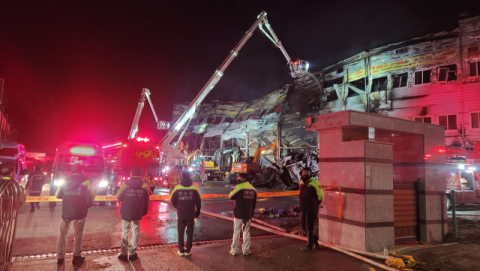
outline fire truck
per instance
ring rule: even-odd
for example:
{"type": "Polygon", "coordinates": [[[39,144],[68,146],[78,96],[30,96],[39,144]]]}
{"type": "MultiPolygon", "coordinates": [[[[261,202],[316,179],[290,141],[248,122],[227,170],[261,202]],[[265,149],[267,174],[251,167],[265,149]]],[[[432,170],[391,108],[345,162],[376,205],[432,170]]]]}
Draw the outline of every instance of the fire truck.
{"type": "MultiPolygon", "coordinates": [[[[479,184],[480,180],[480,174],[475,163],[475,159],[468,159],[464,156],[456,156],[447,158],[446,164],[447,170],[446,176],[447,188],[447,207],[450,208],[451,194],[451,190],[455,190],[455,201],[457,204],[474,203],[480,203],[480,188],[479,184]]],[[[478,164],[478,160],[476,160],[476,164],[478,164]]]]}
{"type": "Polygon", "coordinates": [[[114,178],[113,189],[116,191],[121,185],[125,181],[130,179],[132,168],[137,167],[142,169],[142,177],[149,185],[152,192],[158,186],[168,186],[166,179],[168,172],[161,167],[159,163],[159,145],[151,142],[150,138],[144,137],[137,137],[133,139],[118,137],[105,142],[102,146],[106,167],[112,170],[110,178],[112,177],[111,184],[114,178]]]}

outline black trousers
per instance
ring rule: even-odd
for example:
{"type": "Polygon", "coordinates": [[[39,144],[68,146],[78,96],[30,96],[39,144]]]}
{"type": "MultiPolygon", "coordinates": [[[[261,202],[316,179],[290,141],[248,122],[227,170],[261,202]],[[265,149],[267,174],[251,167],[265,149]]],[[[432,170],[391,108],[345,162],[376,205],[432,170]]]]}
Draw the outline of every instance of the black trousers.
{"type": "Polygon", "coordinates": [[[188,252],[190,252],[192,246],[194,227],[194,219],[190,219],[192,220],[178,220],[177,222],[178,236],[178,248],[181,253],[188,252]],[[187,234],[186,249],[184,249],[184,240],[185,228],[187,234]]]}
{"type": "MultiPolygon", "coordinates": [[[[39,202],[30,202],[31,208],[32,209],[36,208],[35,207],[35,204],[38,208],[39,206],[39,202]]],[[[30,191],[29,196],[40,196],[41,192],[31,192],[30,191]]]]}
{"type": "Polygon", "coordinates": [[[301,212],[301,224],[303,229],[307,234],[308,243],[307,244],[307,248],[312,249],[313,249],[314,243],[316,243],[319,237],[314,235],[314,224],[317,218],[317,214],[313,213],[301,212]]]}

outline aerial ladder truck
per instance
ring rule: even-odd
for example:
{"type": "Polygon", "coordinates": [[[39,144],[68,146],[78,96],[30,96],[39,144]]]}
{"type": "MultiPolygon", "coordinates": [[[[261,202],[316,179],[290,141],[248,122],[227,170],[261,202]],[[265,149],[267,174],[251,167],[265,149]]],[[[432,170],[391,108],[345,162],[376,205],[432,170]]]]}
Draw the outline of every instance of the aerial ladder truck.
{"type": "MultiPolygon", "coordinates": [[[[176,164],[180,164],[184,165],[187,159],[187,155],[179,150],[178,147],[189,124],[199,106],[205,98],[220,80],[227,68],[258,27],[274,44],[282,53],[286,59],[289,67],[292,78],[299,78],[308,74],[309,62],[300,60],[292,61],[282,44],[271,27],[267,19],[267,13],[263,11],[258,15],[257,19],[230,53],[220,66],[214,73],[186,109],[180,117],[169,130],[165,136],[160,142],[160,163],[176,164]],[[178,135],[178,138],[175,142],[174,140],[178,135]]],[[[156,117],[157,127],[159,127],[159,122],[156,117]]],[[[161,127],[167,127],[164,123],[161,127]]]]}

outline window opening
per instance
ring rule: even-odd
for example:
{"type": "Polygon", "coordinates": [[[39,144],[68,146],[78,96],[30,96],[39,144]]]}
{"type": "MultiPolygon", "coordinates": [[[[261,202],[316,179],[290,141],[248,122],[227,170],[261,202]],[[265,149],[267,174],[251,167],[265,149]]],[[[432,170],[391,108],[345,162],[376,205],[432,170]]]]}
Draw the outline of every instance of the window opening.
{"type": "Polygon", "coordinates": [[[415,72],[415,85],[424,84],[430,83],[431,81],[430,77],[431,75],[431,71],[429,70],[422,70],[424,71],[419,71],[415,72]]]}
{"type": "Polygon", "coordinates": [[[343,82],[343,77],[339,77],[339,78],[327,81],[324,82],[324,88],[332,87],[335,84],[342,84],[343,82]]]}
{"type": "Polygon", "coordinates": [[[456,75],[457,65],[455,64],[452,65],[444,66],[438,68],[438,77],[437,81],[442,82],[450,81],[454,81],[457,79],[456,75]]]}
{"type": "Polygon", "coordinates": [[[446,130],[456,130],[457,128],[457,116],[455,115],[446,115],[442,116],[439,116],[439,125],[445,126],[446,128],[446,130]]]}
{"type": "Polygon", "coordinates": [[[408,73],[404,73],[402,74],[394,75],[393,78],[393,85],[392,87],[393,89],[396,88],[406,87],[407,85],[408,77],[408,73]]]}
{"type": "Polygon", "coordinates": [[[413,120],[417,122],[430,123],[431,125],[432,121],[432,118],[430,117],[414,117],[414,119],[413,120]]]}
{"type": "Polygon", "coordinates": [[[480,128],[480,113],[478,112],[473,112],[475,113],[471,113],[471,127],[472,129],[476,129],[480,128]]]}
{"type": "Polygon", "coordinates": [[[360,78],[362,79],[359,79],[348,83],[359,89],[364,90],[365,90],[365,78],[360,78]]]}
{"type": "Polygon", "coordinates": [[[372,82],[372,92],[376,92],[380,91],[387,90],[387,85],[388,81],[387,77],[380,77],[382,78],[373,79],[372,82]]]}
{"type": "Polygon", "coordinates": [[[327,94],[327,102],[335,101],[339,99],[338,98],[336,91],[331,91],[331,92],[327,94]]]}
{"type": "Polygon", "coordinates": [[[470,71],[469,76],[471,77],[475,77],[480,75],[480,61],[476,62],[471,62],[470,65],[470,71]]]}
{"type": "Polygon", "coordinates": [[[403,48],[395,50],[395,54],[403,54],[408,52],[408,48],[403,48]]]}
{"type": "Polygon", "coordinates": [[[478,46],[474,46],[472,47],[468,47],[467,52],[468,54],[475,53],[480,51],[480,47],[478,46]]]}
{"type": "Polygon", "coordinates": [[[229,117],[227,117],[224,121],[224,122],[231,123],[233,122],[233,118],[229,117]]]}

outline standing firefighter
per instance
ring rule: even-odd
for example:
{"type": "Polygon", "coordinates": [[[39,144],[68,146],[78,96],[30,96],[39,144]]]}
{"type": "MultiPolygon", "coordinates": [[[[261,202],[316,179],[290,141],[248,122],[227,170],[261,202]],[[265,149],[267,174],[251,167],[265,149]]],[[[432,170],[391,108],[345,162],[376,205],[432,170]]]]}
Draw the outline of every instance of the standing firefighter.
{"type": "Polygon", "coordinates": [[[195,219],[200,215],[201,205],[201,197],[200,192],[197,186],[193,184],[190,175],[189,171],[184,171],[182,174],[181,184],[176,186],[173,191],[171,198],[171,201],[173,205],[177,210],[178,245],[179,251],[176,253],[180,256],[187,256],[191,255],[192,243],[195,219]],[[187,235],[186,249],[184,249],[184,240],[185,228],[187,235]]]}
{"type": "MultiPolygon", "coordinates": [[[[27,182],[26,186],[26,190],[30,197],[31,196],[40,196],[41,193],[43,188],[43,185],[47,183],[47,177],[43,174],[41,165],[36,165],[34,174],[30,175],[27,182]]],[[[35,211],[35,207],[40,208],[39,202],[33,203],[35,202],[30,202],[31,208],[30,212],[34,212],[35,211]]]]}
{"type": "Polygon", "coordinates": [[[313,248],[318,246],[318,236],[314,236],[314,223],[317,218],[320,204],[324,198],[324,194],[319,182],[312,177],[311,169],[307,167],[303,169],[301,179],[300,194],[299,198],[299,202],[301,213],[301,222],[303,230],[307,233],[308,242],[306,247],[301,247],[300,249],[305,252],[313,253],[313,248]]]}
{"type": "Polygon", "coordinates": [[[136,252],[137,248],[140,229],[140,221],[143,216],[147,214],[149,201],[149,189],[148,184],[144,182],[140,176],[141,174],[141,170],[138,166],[132,169],[132,175],[131,179],[123,183],[119,189],[116,196],[121,203],[121,207],[120,211],[122,219],[122,231],[121,252],[118,256],[118,259],[125,261],[129,260],[132,261],[136,260],[138,257],[136,252]],[[128,237],[133,224],[130,256],[127,258],[128,244],[128,237]]]}
{"type": "Polygon", "coordinates": [[[243,229],[243,243],[242,247],[243,255],[248,256],[250,253],[250,225],[256,205],[256,198],[257,196],[255,188],[248,182],[249,175],[245,173],[240,173],[237,180],[238,185],[234,189],[229,195],[230,200],[234,200],[234,231],[230,254],[236,256],[238,252],[240,233],[243,229]]]}
{"type": "Polygon", "coordinates": [[[92,205],[95,197],[95,193],[89,179],[83,175],[83,167],[77,164],[72,166],[72,175],[68,177],[64,180],[64,184],[60,185],[56,193],[56,197],[62,200],[62,219],[60,228],[60,232],[57,243],[57,264],[63,264],[67,245],[67,237],[72,223],[73,221],[74,235],[74,242],[73,263],[83,263],[85,259],[81,254],[82,250],[83,232],[88,210],[92,205]]]}

